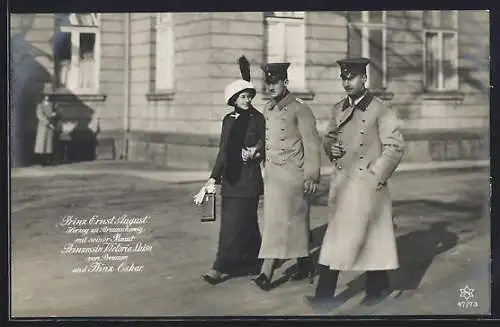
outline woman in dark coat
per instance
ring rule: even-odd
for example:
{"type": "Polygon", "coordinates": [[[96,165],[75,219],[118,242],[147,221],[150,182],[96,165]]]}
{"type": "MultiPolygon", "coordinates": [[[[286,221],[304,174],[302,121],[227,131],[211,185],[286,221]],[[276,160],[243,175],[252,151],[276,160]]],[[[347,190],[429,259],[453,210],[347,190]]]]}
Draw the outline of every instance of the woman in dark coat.
{"type": "Polygon", "coordinates": [[[226,115],[223,120],[219,149],[216,161],[209,179],[200,192],[202,193],[216,184],[221,184],[221,221],[218,248],[216,258],[211,271],[201,277],[210,284],[216,284],[231,276],[246,274],[259,269],[259,262],[258,255],[261,242],[257,213],[259,199],[263,191],[263,181],[261,172],[260,163],[264,156],[265,120],[263,115],[250,104],[256,93],[254,86],[248,80],[236,80],[227,86],[225,90],[225,99],[227,104],[234,107],[234,111],[226,115]]]}

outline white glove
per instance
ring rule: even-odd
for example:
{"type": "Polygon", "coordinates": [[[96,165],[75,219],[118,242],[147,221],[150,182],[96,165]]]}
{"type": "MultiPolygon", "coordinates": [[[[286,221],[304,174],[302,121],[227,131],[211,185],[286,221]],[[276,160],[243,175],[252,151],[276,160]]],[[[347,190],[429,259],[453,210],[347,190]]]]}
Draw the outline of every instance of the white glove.
{"type": "Polygon", "coordinates": [[[196,205],[200,205],[204,201],[206,193],[215,193],[215,180],[213,179],[209,179],[207,182],[193,198],[194,198],[194,202],[196,205]]]}
{"type": "Polygon", "coordinates": [[[205,197],[206,192],[204,186],[194,197],[194,203],[197,205],[199,205],[204,202],[203,201],[205,197]]]}
{"type": "Polygon", "coordinates": [[[256,147],[248,147],[243,149],[242,150],[242,159],[243,161],[247,161],[253,159],[255,156],[256,151],[256,147]]]}

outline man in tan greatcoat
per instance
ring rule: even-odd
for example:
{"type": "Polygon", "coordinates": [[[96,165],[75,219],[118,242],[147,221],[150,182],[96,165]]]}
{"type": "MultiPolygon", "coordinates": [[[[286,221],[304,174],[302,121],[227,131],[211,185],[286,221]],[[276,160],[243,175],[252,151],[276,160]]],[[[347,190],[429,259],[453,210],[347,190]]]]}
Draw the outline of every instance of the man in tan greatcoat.
{"type": "Polygon", "coordinates": [[[254,281],[262,290],[269,290],[276,259],[298,259],[298,272],[291,277],[295,280],[305,279],[310,273],[312,264],[306,264],[310,261],[309,226],[310,195],[316,192],[320,174],[321,141],[316,126],[316,120],[310,108],[300,99],[288,91],[287,86],[288,81],[287,72],[290,63],[269,63],[262,66],[265,76],[265,82],[272,99],[264,106],[264,115],[266,119],[266,150],[264,185],[264,222],[262,230],[262,242],[258,258],[264,259],[261,273],[254,281]]]}
{"type": "Polygon", "coordinates": [[[323,241],[319,259],[319,278],[315,295],[305,297],[305,302],[314,307],[335,307],[342,304],[343,300],[335,297],[335,293],[339,271],[366,271],[366,295],[362,303],[368,305],[373,305],[389,295],[389,283],[387,271],[399,268],[392,216],[392,205],[387,183],[403,156],[404,143],[395,111],[365,88],[366,74],[367,58],[353,58],[338,61],[341,71],[341,78],[348,96],[333,107],[323,144],[325,150],[333,165],[329,196],[329,222],[323,241]]]}
{"type": "Polygon", "coordinates": [[[36,116],[38,120],[35,143],[34,152],[38,157],[38,159],[42,165],[52,164],[54,158],[53,157],[54,149],[53,149],[56,125],[55,127],[55,119],[58,115],[52,110],[52,106],[49,100],[49,96],[45,95],[42,101],[36,106],[36,116]]]}

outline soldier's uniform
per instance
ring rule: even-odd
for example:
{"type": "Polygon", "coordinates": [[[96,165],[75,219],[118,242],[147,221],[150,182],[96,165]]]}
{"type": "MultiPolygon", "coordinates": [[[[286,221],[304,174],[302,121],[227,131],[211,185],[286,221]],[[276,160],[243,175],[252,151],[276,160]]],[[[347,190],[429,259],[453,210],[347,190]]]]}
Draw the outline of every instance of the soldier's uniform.
{"type": "MultiPolygon", "coordinates": [[[[58,133],[56,129],[58,121],[60,117],[56,111],[53,111],[52,105],[49,98],[47,102],[44,100],[36,106],[36,116],[38,120],[34,148],[34,153],[39,156],[42,164],[49,164],[54,163],[54,142],[57,146],[57,139],[58,133]]],[[[47,82],[44,86],[44,99],[48,98],[51,92],[51,85],[47,82]]]]}
{"type": "MultiPolygon", "coordinates": [[[[266,121],[266,151],[264,185],[264,210],[262,240],[259,258],[268,259],[283,259],[308,257],[310,252],[309,239],[309,215],[310,207],[309,196],[304,193],[304,184],[306,180],[318,181],[320,176],[320,161],[321,143],[316,126],[316,120],[309,106],[293,94],[288,92],[280,100],[272,99],[264,106],[264,114],[266,121]]],[[[288,63],[264,64],[263,69],[266,75],[266,80],[273,79],[285,79],[288,63]]]]}
{"type": "MultiPolygon", "coordinates": [[[[377,300],[386,295],[389,288],[387,270],[398,269],[398,262],[392,217],[392,207],[387,182],[402,159],[404,143],[397,117],[394,110],[367,90],[355,101],[347,97],[333,107],[323,144],[326,154],[332,161],[332,172],[329,196],[329,222],[323,241],[319,258],[320,276],[314,300],[321,298],[333,298],[335,291],[339,271],[367,271],[365,303],[377,300]],[[343,145],[345,152],[339,159],[332,156],[332,145],[339,142],[343,145]]],[[[345,80],[366,73],[366,66],[369,61],[363,57],[338,61],[341,68],[341,78],[345,80]]]]}

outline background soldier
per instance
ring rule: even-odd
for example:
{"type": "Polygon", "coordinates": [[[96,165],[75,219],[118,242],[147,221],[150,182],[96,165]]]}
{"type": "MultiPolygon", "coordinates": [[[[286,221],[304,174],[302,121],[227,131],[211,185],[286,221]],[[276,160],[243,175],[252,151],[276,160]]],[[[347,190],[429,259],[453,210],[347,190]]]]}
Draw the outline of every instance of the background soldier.
{"type": "Polygon", "coordinates": [[[260,274],[254,281],[262,290],[269,290],[274,268],[275,259],[298,258],[298,271],[291,278],[297,280],[306,278],[312,269],[312,265],[307,264],[310,257],[309,222],[310,201],[309,196],[316,191],[320,175],[320,168],[321,142],[317,131],[315,118],[310,108],[301,100],[289,92],[287,88],[288,81],[287,72],[290,63],[271,63],[261,66],[265,74],[265,82],[272,99],[264,106],[264,114],[266,118],[266,147],[264,201],[264,223],[261,247],[259,257],[265,259],[260,274]]]}
{"type": "Polygon", "coordinates": [[[58,113],[55,111],[49,97],[50,89],[50,84],[44,84],[44,91],[43,100],[36,106],[36,116],[38,120],[37,127],[34,149],[34,152],[37,157],[37,161],[42,165],[46,165],[54,163],[54,144],[57,138],[57,128],[59,117],[58,113]]]}
{"type": "Polygon", "coordinates": [[[333,172],[331,177],[329,199],[329,223],[324,237],[319,259],[319,278],[315,295],[305,297],[306,302],[313,306],[327,304],[334,306],[340,305],[343,301],[334,297],[339,271],[366,271],[366,297],[362,300],[362,304],[373,304],[378,302],[389,294],[389,283],[387,270],[398,269],[398,262],[392,217],[392,205],[387,182],[402,159],[404,143],[395,111],[376,97],[364,87],[367,79],[366,67],[370,60],[365,58],[355,58],[337,61],[341,69],[341,76],[347,97],[334,106],[323,142],[326,153],[333,163],[333,172]]]}

